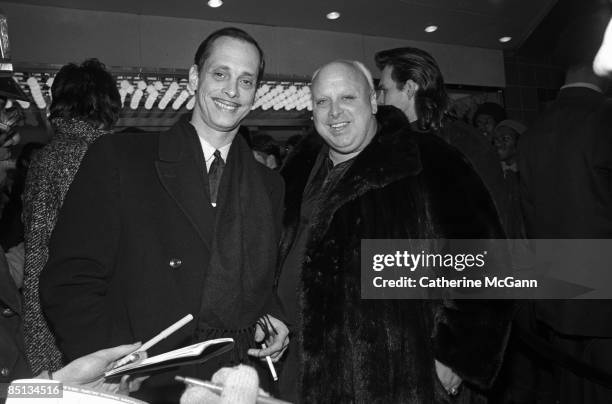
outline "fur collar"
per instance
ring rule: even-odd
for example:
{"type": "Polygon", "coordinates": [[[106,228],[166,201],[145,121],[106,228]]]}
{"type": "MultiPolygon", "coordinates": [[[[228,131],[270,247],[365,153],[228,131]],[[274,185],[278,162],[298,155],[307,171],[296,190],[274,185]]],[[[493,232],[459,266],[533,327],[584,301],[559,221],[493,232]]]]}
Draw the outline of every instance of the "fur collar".
{"type": "MultiPolygon", "coordinates": [[[[359,154],[336,188],[318,211],[326,214],[317,216],[313,222],[314,226],[326,226],[339,207],[372,189],[381,188],[400,179],[419,174],[422,168],[417,140],[411,131],[409,123],[402,112],[394,107],[380,106],[376,115],[378,130],[370,144],[359,154]]],[[[303,191],[317,156],[324,144],[323,139],[314,131],[297,145],[281,171],[287,186],[286,190],[284,228],[292,234],[291,227],[297,227],[303,191]]],[[[292,236],[287,240],[283,236],[283,244],[287,241],[291,243],[292,236]]],[[[283,245],[281,249],[290,245],[283,245]]]]}

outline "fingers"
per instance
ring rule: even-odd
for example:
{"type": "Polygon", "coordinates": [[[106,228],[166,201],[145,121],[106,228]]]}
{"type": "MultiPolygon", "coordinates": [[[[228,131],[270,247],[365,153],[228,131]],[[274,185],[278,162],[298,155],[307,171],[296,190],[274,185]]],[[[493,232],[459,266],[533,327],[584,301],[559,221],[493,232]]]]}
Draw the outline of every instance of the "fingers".
{"type": "Polygon", "coordinates": [[[129,381],[129,392],[135,392],[139,390],[141,385],[145,380],[149,378],[149,376],[143,376],[139,377],[136,377],[129,381]]]}
{"type": "Polygon", "coordinates": [[[266,355],[267,356],[271,355],[274,351],[271,351],[269,347],[268,348],[260,349],[256,349],[252,348],[247,351],[248,355],[264,359],[266,355]]]}
{"type": "Polygon", "coordinates": [[[282,349],[271,356],[271,358],[273,362],[277,362],[281,359],[288,347],[289,343],[289,339],[287,337],[286,342],[286,344],[284,344],[282,349]]]}
{"type": "Polygon", "coordinates": [[[261,342],[264,338],[265,334],[260,325],[258,323],[255,330],[255,333],[254,338],[256,342],[261,342]]]}
{"type": "Polygon", "coordinates": [[[251,356],[257,357],[265,360],[265,356],[270,356],[273,362],[278,362],[286,350],[289,344],[289,338],[285,336],[284,340],[277,338],[275,340],[271,345],[265,348],[259,349],[249,349],[247,353],[251,356]],[[282,343],[279,341],[283,341],[282,343]]]}
{"type": "Polygon", "coordinates": [[[129,375],[126,375],[122,376],[116,392],[123,395],[128,395],[130,390],[129,387],[130,381],[130,377],[129,375]]]}
{"type": "Polygon", "coordinates": [[[122,345],[115,347],[101,350],[94,353],[98,356],[104,357],[110,361],[113,361],[121,358],[128,354],[133,352],[141,346],[141,341],[133,344],[122,345]]]}

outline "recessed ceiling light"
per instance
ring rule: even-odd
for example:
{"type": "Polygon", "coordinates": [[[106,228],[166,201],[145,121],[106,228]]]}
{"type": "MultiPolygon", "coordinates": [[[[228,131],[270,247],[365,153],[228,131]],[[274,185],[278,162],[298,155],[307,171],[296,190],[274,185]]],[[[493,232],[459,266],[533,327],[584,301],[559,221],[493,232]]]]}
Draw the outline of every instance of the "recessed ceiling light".
{"type": "Polygon", "coordinates": [[[215,8],[220,7],[223,3],[223,1],[221,0],[209,0],[207,4],[208,4],[209,7],[215,8]]]}
{"type": "Polygon", "coordinates": [[[335,20],[339,18],[340,18],[340,13],[336,11],[335,11],[328,13],[326,16],[327,19],[331,20],[335,20]]]}
{"type": "Polygon", "coordinates": [[[499,42],[504,43],[506,43],[512,40],[512,37],[506,36],[499,38],[499,42]]]}
{"type": "Polygon", "coordinates": [[[435,32],[438,28],[438,26],[434,25],[429,25],[431,26],[427,26],[424,30],[426,31],[424,32],[430,33],[435,32]]]}

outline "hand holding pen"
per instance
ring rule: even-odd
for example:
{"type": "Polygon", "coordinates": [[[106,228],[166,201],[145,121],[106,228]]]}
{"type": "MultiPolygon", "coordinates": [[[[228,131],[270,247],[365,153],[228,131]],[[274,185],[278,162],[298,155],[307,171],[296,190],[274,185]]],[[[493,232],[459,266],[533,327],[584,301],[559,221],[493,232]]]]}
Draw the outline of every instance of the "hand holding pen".
{"type": "Polygon", "coordinates": [[[193,316],[189,314],[184,317],[161,332],[134,351],[124,357],[115,364],[114,368],[137,362],[146,358],[146,351],[181,328],[192,320],[193,320],[193,316]]]}

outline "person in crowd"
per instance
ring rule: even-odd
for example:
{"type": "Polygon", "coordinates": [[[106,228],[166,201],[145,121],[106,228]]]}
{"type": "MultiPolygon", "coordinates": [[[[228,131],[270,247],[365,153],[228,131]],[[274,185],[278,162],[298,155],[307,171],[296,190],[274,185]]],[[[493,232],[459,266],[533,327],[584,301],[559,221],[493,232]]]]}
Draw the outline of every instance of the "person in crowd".
{"type": "Polygon", "coordinates": [[[526,131],[526,126],[516,120],[509,120],[504,120],[497,125],[493,133],[492,141],[497,151],[505,177],[507,177],[507,173],[511,172],[518,173],[517,158],[518,137],[526,131]]]}
{"type": "Polygon", "coordinates": [[[280,164],[280,149],[277,143],[270,135],[264,134],[258,134],[252,137],[252,148],[256,160],[273,170],[279,169],[280,164]]]}
{"type": "Polygon", "coordinates": [[[26,178],[30,163],[35,154],[44,147],[44,144],[36,142],[31,142],[24,145],[21,149],[15,163],[15,168],[12,173],[12,183],[10,191],[8,194],[9,200],[3,212],[0,222],[0,243],[5,250],[19,246],[23,249],[24,235],[24,227],[22,219],[23,209],[23,196],[25,189],[26,178]]]}
{"type": "MultiPolygon", "coordinates": [[[[49,245],[49,259],[40,279],[41,303],[63,354],[70,360],[92,350],[129,340],[150,338],[190,312],[194,320],[151,349],[151,354],[168,351],[198,341],[231,336],[235,341],[235,350],[202,365],[185,368],[180,372],[206,379],[223,364],[249,361],[248,354],[259,357],[270,355],[276,361],[288,343],[288,329],[280,319],[281,313],[273,289],[284,188],[282,178],[257,162],[243,138],[236,135],[241,122],[251,110],[257,85],[264,71],[263,51],[248,33],[236,28],[224,28],[210,34],[198,47],[189,75],[189,84],[196,92],[196,102],[192,114],[181,119],[169,131],[159,134],[129,134],[103,136],[90,147],[67,194],[49,245]],[[265,337],[267,346],[264,350],[257,342],[265,337]]],[[[172,370],[151,377],[143,386],[142,399],[154,402],[172,401],[179,397],[172,370]]],[[[267,368],[262,367],[262,378],[270,378],[267,368]]]]}
{"type": "MultiPolygon", "coordinates": [[[[502,121],[496,126],[492,136],[492,142],[497,151],[503,172],[504,182],[505,211],[502,219],[508,239],[508,247],[511,253],[512,265],[516,273],[530,270],[533,260],[526,234],[522,210],[519,183],[519,174],[517,161],[518,153],[517,149],[520,136],[527,130],[526,126],[517,121],[507,119],[502,121]]],[[[533,353],[521,340],[517,331],[516,324],[523,329],[529,327],[529,315],[533,306],[528,302],[521,302],[520,306],[514,319],[514,326],[508,345],[505,360],[495,385],[492,400],[501,404],[527,404],[535,401],[536,375],[535,362],[537,358],[533,353]]]]}
{"type": "Polygon", "coordinates": [[[18,146],[21,136],[21,127],[24,123],[24,113],[17,103],[4,97],[0,97],[0,143],[2,147],[0,154],[0,177],[5,179],[0,182],[6,203],[0,214],[0,244],[5,251],[23,242],[23,228],[21,220],[21,210],[22,206],[21,199],[25,180],[24,175],[23,158],[28,152],[27,145],[19,152],[18,146]]]}
{"type": "Polygon", "coordinates": [[[121,102],[115,80],[102,63],[95,59],[88,59],[79,65],[72,63],[63,66],[56,75],[51,90],[53,95],[50,110],[50,121],[54,131],[52,139],[34,158],[28,173],[24,195],[25,259],[24,292],[25,309],[24,328],[28,358],[33,371],[37,373],[44,369],[55,371],[63,365],[62,358],[41,309],[39,294],[39,277],[48,258],[48,243],[66,194],[90,144],[104,134],[109,133],[119,116],[121,102]]]}
{"type": "MultiPolygon", "coordinates": [[[[612,143],[609,138],[612,128],[612,105],[604,94],[610,79],[597,76],[593,71],[593,60],[610,16],[608,11],[575,18],[560,36],[556,54],[558,60],[566,66],[566,79],[556,100],[520,138],[518,159],[523,207],[525,214],[527,234],[530,238],[591,239],[602,238],[609,239],[612,235],[612,195],[610,191],[610,173],[612,169],[612,143]]],[[[556,351],[555,358],[569,357],[582,366],[579,372],[565,361],[554,365],[552,391],[555,401],[561,403],[608,403],[612,401],[612,390],[594,380],[592,375],[596,372],[612,373],[612,324],[609,320],[612,315],[612,302],[605,300],[552,300],[535,302],[535,316],[545,337],[556,351]]],[[[576,268],[588,275],[589,267],[576,268]]],[[[554,270],[549,276],[555,276],[554,270]]]]}
{"type": "Polygon", "coordinates": [[[502,221],[505,225],[506,234],[510,240],[510,247],[515,269],[525,268],[528,264],[529,259],[528,248],[526,241],[526,234],[522,211],[519,184],[519,176],[517,160],[519,137],[527,130],[526,126],[519,122],[514,120],[503,120],[496,127],[493,133],[493,144],[497,150],[504,176],[504,188],[506,200],[504,206],[506,207],[502,221]]]}
{"type": "Polygon", "coordinates": [[[296,134],[289,137],[285,142],[281,155],[283,162],[285,161],[288,156],[292,151],[296,145],[300,142],[304,135],[300,135],[296,134]]]}
{"type": "Polygon", "coordinates": [[[506,112],[502,106],[496,103],[490,102],[486,102],[479,105],[473,117],[473,125],[479,130],[481,134],[487,137],[493,134],[495,128],[499,123],[507,118],[506,112]]]}
{"type": "MultiPolygon", "coordinates": [[[[322,67],[313,75],[312,84],[314,126],[316,130],[297,146],[281,170],[287,185],[278,292],[290,323],[295,324],[296,343],[291,346],[280,377],[281,398],[302,402],[386,402],[470,402],[478,397],[477,389],[486,389],[491,383],[501,363],[512,314],[512,306],[505,302],[476,303],[472,301],[362,300],[360,262],[361,239],[416,239],[454,237],[503,237],[503,231],[493,202],[479,177],[458,151],[436,136],[411,131],[409,122],[401,111],[391,106],[377,106],[371,74],[360,62],[336,61],[322,67]]],[[[485,241],[491,250],[488,256],[502,264],[505,254],[485,241]]]]}
{"type": "Polygon", "coordinates": [[[501,216],[506,210],[504,194],[504,180],[496,153],[489,141],[468,125],[458,120],[445,119],[445,113],[448,103],[448,99],[442,74],[435,59],[428,53],[418,48],[405,47],[380,51],[375,56],[376,65],[382,71],[378,89],[378,104],[395,106],[403,112],[411,124],[411,128],[415,131],[434,134],[439,136],[462,152],[474,167],[487,187],[501,216]]]}

